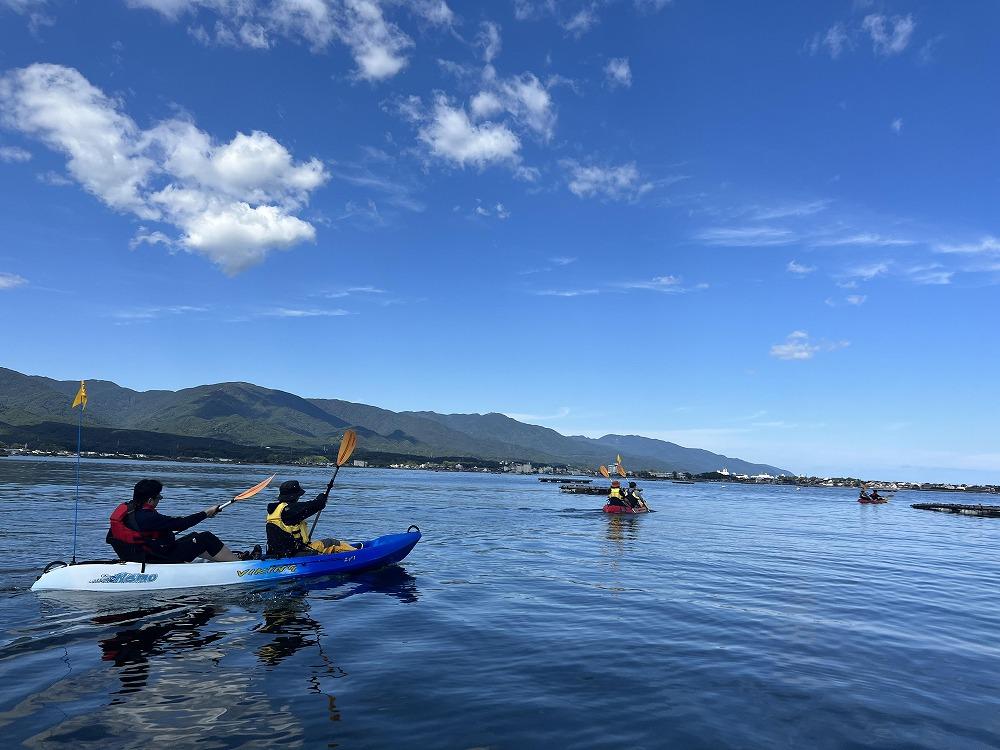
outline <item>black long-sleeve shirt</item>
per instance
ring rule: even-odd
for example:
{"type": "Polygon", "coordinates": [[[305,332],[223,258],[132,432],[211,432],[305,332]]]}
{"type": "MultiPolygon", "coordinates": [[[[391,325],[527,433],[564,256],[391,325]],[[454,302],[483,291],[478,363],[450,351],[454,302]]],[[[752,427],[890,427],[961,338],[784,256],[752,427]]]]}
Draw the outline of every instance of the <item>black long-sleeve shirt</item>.
{"type": "Polygon", "coordinates": [[[124,520],[125,526],[138,531],[161,531],[161,538],[149,542],[147,551],[142,545],[131,545],[112,540],[109,532],[108,541],[121,559],[139,562],[146,560],[154,560],[159,557],[165,557],[176,540],[174,532],[184,531],[206,519],[208,515],[203,511],[182,517],[168,516],[144,507],[132,513],[127,514],[124,520]]]}

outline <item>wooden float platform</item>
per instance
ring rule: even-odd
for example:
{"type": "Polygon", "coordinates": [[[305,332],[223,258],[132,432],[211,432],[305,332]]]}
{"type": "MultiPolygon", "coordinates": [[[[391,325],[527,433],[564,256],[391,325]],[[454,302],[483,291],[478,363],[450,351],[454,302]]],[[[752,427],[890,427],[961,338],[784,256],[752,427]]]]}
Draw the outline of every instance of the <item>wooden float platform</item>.
{"type": "Polygon", "coordinates": [[[916,504],[911,504],[911,508],[925,510],[986,517],[1000,517],[1000,506],[955,504],[937,503],[918,503],[916,504]]]}

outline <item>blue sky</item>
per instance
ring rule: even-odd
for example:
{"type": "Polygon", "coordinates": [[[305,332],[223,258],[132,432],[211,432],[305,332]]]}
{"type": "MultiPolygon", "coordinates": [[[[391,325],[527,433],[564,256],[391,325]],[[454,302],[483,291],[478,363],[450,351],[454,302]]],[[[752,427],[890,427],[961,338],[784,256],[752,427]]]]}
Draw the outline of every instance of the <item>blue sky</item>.
{"type": "Polygon", "coordinates": [[[104,378],[141,390],[241,379],[310,396],[336,397],[398,409],[506,413],[571,434],[636,433],[813,473],[1000,482],[995,384],[1000,243],[997,219],[1000,108],[994,91],[1000,51],[992,40],[1000,9],[986,1],[949,9],[931,2],[727,3],[675,0],[461,2],[370,0],[0,0],[0,307],[3,366],[59,378],[104,378]]]}

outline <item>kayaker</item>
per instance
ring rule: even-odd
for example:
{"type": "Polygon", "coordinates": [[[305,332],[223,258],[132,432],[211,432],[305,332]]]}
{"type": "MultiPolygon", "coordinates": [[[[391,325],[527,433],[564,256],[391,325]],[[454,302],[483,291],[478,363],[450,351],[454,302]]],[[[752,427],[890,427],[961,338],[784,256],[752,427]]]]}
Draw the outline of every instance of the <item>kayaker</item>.
{"type": "Polygon", "coordinates": [[[278,500],[267,505],[266,529],[268,558],[281,558],[350,551],[357,549],[345,541],[329,538],[318,540],[311,540],[308,526],[306,519],[323,510],[327,506],[328,496],[326,492],[321,493],[313,500],[302,503],[297,502],[305,493],[297,480],[289,480],[280,484],[278,500]]]}
{"type": "Polygon", "coordinates": [[[868,493],[866,488],[862,487],[859,497],[859,501],[867,501],[865,502],[872,500],[868,493]]]}
{"type": "Polygon", "coordinates": [[[880,502],[885,499],[880,495],[878,493],[877,489],[873,489],[871,493],[870,498],[873,502],[880,502]]]}
{"type": "Polygon", "coordinates": [[[144,479],[135,484],[132,501],[118,505],[110,518],[110,526],[106,539],[121,559],[130,562],[187,563],[201,556],[216,561],[233,561],[242,559],[211,532],[195,532],[176,539],[174,532],[184,531],[219,512],[218,505],[210,506],[204,510],[184,517],[162,515],[156,508],[162,497],[163,484],[156,479],[144,479]]]}
{"type": "Polygon", "coordinates": [[[645,504],[641,494],[642,490],[638,488],[636,482],[630,481],[628,484],[628,488],[625,492],[625,499],[630,506],[634,508],[640,508],[645,506],[645,504]]]}
{"type": "Polygon", "coordinates": [[[607,503],[608,505],[625,507],[625,500],[618,480],[613,480],[608,495],[607,503]]]}

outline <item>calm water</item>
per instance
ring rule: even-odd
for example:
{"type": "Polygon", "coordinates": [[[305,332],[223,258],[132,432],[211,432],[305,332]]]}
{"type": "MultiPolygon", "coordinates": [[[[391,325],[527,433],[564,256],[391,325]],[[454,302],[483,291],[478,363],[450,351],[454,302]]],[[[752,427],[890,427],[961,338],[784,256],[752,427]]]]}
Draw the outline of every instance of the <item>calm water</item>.
{"type": "MultiPolygon", "coordinates": [[[[600,498],[564,495],[533,478],[346,469],[319,526],[328,534],[362,539],[419,525],[425,537],[402,565],[352,580],[322,580],[304,585],[140,595],[34,594],[27,590],[42,565],[70,554],[73,462],[0,458],[0,535],[4,549],[0,623],[0,730],[7,741],[32,747],[272,747],[572,748],[883,747],[1000,747],[1000,608],[998,604],[1000,521],[914,511],[908,503],[938,499],[927,493],[900,493],[885,507],[860,507],[846,491],[649,483],[645,495],[655,514],[623,520],[599,513],[600,498]]],[[[139,478],[155,475],[167,484],[162,510],[182,515],[233,495],[271,472],[260,467],[88,461],[83,468],[79,557],[106,557],[106,517],[139,478]]],[[[266,494],[202,524],[238,547],[261,540],[266,494]]],[[[278,481],[294,477],[318,492],[326,472],[281,468],[278,481]]]]}

